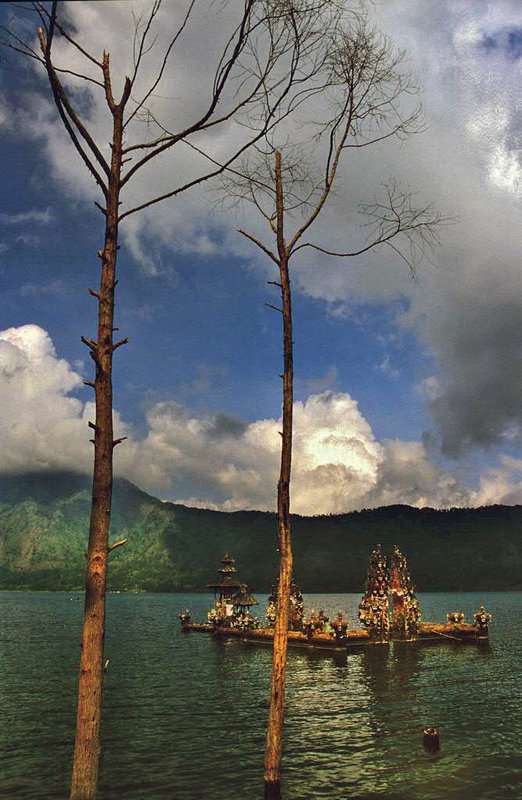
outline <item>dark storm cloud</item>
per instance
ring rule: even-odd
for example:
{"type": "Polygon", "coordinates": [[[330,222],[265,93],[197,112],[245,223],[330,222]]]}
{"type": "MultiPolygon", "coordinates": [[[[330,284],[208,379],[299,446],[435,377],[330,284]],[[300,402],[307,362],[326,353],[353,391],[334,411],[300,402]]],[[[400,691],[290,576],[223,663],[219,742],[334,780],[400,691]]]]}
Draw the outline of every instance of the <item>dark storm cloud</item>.
{"type": "Polygon", "coordinates": [[[477,264],[475,292],[469,288],[460,295],[455,294],[442,313],[433,313],[429,322],[430,336],[439,363],[440,379],[430,398],[430,406],[441,437],[442,449],[446,455],[457,456],[470,446],[486,447],[504,442],[520,442],[522,426],[522,352],[521,291],[507,281],[507,273],[514,274],[512,269],[491,265],[490,280],[484,280],[484,267],[477,264]]]}
{"type": "Polygon", "coordinates": [[[455,217],[456,223],[443,232],[443,246],[435,256],[436,269],[424,265],[409,293],[411,307],[405,317],[435,361],[432,376],[422,385],[438,432],[429,432],[430,451],[440,441],[444,454],[463,455],[467,449],[518,443],[522,426],[522,304],[520,202],[522,168],[520,160],[520,60],[522,36],[522,4],[508,1],[428,4],[415,0],[407,4],[396,2],[379,6],[386,28],[394,40],[407,49],[426,89],[423,99],[429,124],[426,133],[408,146],[409,162],[400,165],[414,186],[422,185],[422,168],[426,170],[430,192],[437,206],[455,217]]]}

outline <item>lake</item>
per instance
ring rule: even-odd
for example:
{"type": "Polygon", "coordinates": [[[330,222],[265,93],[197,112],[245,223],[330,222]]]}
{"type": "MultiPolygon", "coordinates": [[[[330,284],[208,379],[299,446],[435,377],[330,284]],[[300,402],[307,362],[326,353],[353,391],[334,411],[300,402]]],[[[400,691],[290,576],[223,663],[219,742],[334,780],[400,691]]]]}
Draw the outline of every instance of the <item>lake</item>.
{"type": "MultiPolygon", "coordinates": [[[[284,800],[344,799],[361,800],[518,800],[522,798],[520,642],[521,593],[484,593],[418,594],[424,621],[443,621],[448,611],[461,610],[469,621],[481,601],[493,616],[489,646],[442,644],[374,646],[344,655],[289,651],[283,786],[284,800]],[[430,725],[439,728],[441,748],[436,755],[423,750],[422,729],[430,725]]],[[[194,620],[203,619],[211,601],[208,595],[152,594],[110,594],[108,600],[107,658],[111,660],[105,679],[99,800],[161,798],[180,800],[223,800],[224,796],[249,800],[262,799],[263,751],[269,686],[270,648],[231,640],[221,641],[204,634],[181,634],[177,613],[187,606],[194,620]]],[[[77,670],[83,599],[79,594],[2,592],[1,601],[0,759],[0,796],[38,800],[67,797],[74,734],[77,670]]],[[[354,620],[360,595],[304,595],[306,610],[323,608],[332,615],[341,609],[354,620]]],[[[267,595],[258,595],[263,614],[267,595]]]]}

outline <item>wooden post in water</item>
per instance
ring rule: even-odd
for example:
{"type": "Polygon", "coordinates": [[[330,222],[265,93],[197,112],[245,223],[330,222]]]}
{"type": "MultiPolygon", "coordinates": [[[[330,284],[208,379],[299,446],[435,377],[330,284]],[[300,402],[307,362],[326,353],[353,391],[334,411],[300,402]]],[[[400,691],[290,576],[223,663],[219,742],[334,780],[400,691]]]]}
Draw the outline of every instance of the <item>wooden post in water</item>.
{"type": "Polygon", "coordinates": [[[439,736],[439,731],[435,728],[431,727],[424,730],[423,735],[423,739],[424,747],[428,750],[432,752],[436,752],[440,749],[439,736]]]}

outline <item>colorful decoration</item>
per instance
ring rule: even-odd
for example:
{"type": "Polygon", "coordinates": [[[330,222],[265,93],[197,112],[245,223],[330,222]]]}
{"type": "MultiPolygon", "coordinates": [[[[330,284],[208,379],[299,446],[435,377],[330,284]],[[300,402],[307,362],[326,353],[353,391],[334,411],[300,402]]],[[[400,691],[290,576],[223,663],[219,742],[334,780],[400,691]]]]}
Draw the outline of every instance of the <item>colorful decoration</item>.
{"type": "Polygon", "coordinates": [[[465,617],[464,613],[460,612],[451,612],[446,615],[447,621],[455,627],[457,627],[465,621],[465,617]]]}
{"type": "Polygon", "coordinates": [[[390,600],[390,626],[393,633],[404,639],[416,638],[418,633],[418,627],[421,617],[418,601],[415,594],[415,589],[407,565],[406,559],[397,546],[395,546],[391,561],[389,594],[390,600]]]}
{"type": "Polygon", "coordinates": [[[372,552],[365,585],[365,591],[359,605],[358,616],[363,625],[370,631],[372,637],[380,641],[386,641],[389,636],[389,625],[388,602],[389,578],[386,560],[381,551],[382,546],[378,545],[372,552]]]}
{"type": "Polygon", "coordinates": [[[339,610],[337,618],[331,621],[330,625],[334,632],[336,640],[340,641],[346,639],[347,630],[349,626],[348,622],[344,619],[342,611],[339,610]]]}
{"type": "Polygon", "coordinates": [[[290,602],[290,611],[289,630],[296,631],[301,631],[304,613],[304,601],[300,589],[292,579],[291,587],[290,602]]]}
{"type": "Polygon", "coordinates": [[[224,599],[223,601],[217,601],[212,609],[208,612],[207,616],[209,624],[213,625],[215,628],[223,626],[230,625],[232,621],[233,606],[226,603],[224,599]]]}
{"type": "Polygon", "coordinates": [[[184,627],[190,623],[191,616],[188,610],[186,608],[185,610],[181,612],[178,616],[181,622],[182,627],[184,627]]]}
{"type": "Polygon", "coordinates": [[[249,590],[247,584],[242,584],[239,591],[232,597],[231,602],[233,608],[231,624],[245,630],[259,628],[259,622],[257,618],[250,614],[249,610],[252,606],[260,604],[249,590]]]}
{"type": "Polygon", "coordinates": [[[489,624],[491,620],[491,614],[487,612],[483,604],[480,604],[478,610],[473,617],[474,621],[477,631],[477,636],[488,636],[489,630],[489,624]]]}
{"type": "MultiPolygon", "coordinates": [[[[446,615],[446,624],[422,623],[418,601],[405,557],[396,545],[389,562],[378,544],[371,554],[364,592],[357,612],[363,629],[351,630],[341,610],[331,622],[323,609],[313,610],[305,619],[303,598],[298,586],[292,580],[289,604],[288,643],[320,649],[341,649],[357,644],[380,644],[399,639],[407,641],[468,641],[481,645],[489,636],[488,630],[491,617],[482,603],[473,617],[473,624],[466,624],[464,613],[455,610],[446,615]]],[[[278,581],[273,584],[266,608],[266,621],[261,625],[250,609],[258,603],[246,584],[237,577],[234,559],[226,552],[222,558],[217,580],[209,585],[215,592],[215,604],[208,614],[208,623],[191,623],[189,610],[182,611],[179,615],[183,632],[204,631],[258,641],[271,641],[274,637],[274,625],[276,616],[278,581]]]]}
{"type": "MultiPolygon", "coordinates": [[[[289,613],[289,624],[288,629],[292,631],[301,631],[303,627],[304,604],[301,592],[297,585],[292,579],[291,587],[289,613]]],[[[267,601],[266,614],[267,621],[270,627],[274,626],[276,617],[277,599],[277,594],[279,579],[278,577],[271,588],[271,593],[267,601]]]]}
{"type": "Polygon", "coordinates": [[[215,599],[213,608],[207,614],[208,621],[214,628],[227,627],[236,627],[244,629],[255,629],[259,624],[257,618],[251,615],[248,609],[252,606],[260,603],[252,596],[246,583],[238,578],[234,559],[227,551],[221,560],[221,566],[218,570],[218,578],[215,582],[207,584],[207,587],[214,590],[215,599]]]}
{"type": "Polygon", "coordinates": [[[371,554],[364,594],[359,605],[358,617],[376,641],[386,641],[392,636],[404,639],[412,639],[417,637],[421,615],[412,580],[407,567],[406,559],[399,549],[395,546],[389,569],[379,544],[371,554]]]}

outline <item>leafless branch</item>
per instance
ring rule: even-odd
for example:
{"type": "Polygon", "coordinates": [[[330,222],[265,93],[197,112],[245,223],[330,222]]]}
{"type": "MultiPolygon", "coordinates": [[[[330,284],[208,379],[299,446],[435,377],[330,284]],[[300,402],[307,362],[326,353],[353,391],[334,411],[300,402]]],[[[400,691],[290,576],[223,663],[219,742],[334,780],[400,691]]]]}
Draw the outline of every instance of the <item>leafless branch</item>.
{"type": "MultiPolygon", "coordinates": [[[[123,539],[108,547],[108,552],[110,552],[116,548],[122,546],[126,543],[127,543],[128,539],[123,539]]],[[[104,667],[106,671],[107,668],[109,663],[109,659],[107,659],[104,667]]]]}
{"type": "MultiPolygon", "coordinates": [[[[385,198],[360,208],[367,219],[368,244],[348,252],[336,252],[331,248],[310,242],[300,243],[320,214],[332,191],[344,150],[367,147],[393,137],[404,138],[422,130],[421,112],[419,105],[403,115],[401,102],[404,97],[415,96],[418,88],[404,66],[404,53],[393,49],[388,39],[369,27],[363,15],[354,15],[347,26],[338,25],[315,77],[327,107],[330,102],[330,116],[318,123],[312,119],[309,124],[320,130],[310,138],[315,158],[318,152],[324,152],[324,177],[322,187],[312,177],[312,171],[297,170],[292,152],[293,145],[278,145],[284,154],[285,214],[299,212],[304,218],[287,242],[286,250],[287,257],[307,246],[326,254],[343,257],[360,255],[379,245],[391,246],[412,268],[438,241],[438,229],[449,221],[430,207],[415,208],[411,192],[403,190],[393,180],[385,185],[385,198]],[[323,138],[327,142],[321,149],[323,138]]],[[[266,152],[251,149],[249,158],[233,170],[227,170],[222,181],[222,193],[237,202],[244,201],[252,203],[270,225],[274,234],[275,177],[273,167],[273,153],[276,146],[271,144],[266,152]]],[[[307,96],[305,87],[299,101],[316,100],[317,94],[307,96]]],[[[251,238],[260,247],[259,238],[251,238]]]]}
{"type": "MultiPolygon", "coordinates": [[[[236,30],[237,39],[231,55],[227,63],[218,69],[219,78],[214,82],[214,89],[209,106],[202,117],[181,132],[167,136],[159,145],[140,159],[126,174],[122,182],[123,186],[140,169],[148,162],[194,132],[203,130],[207,125],[217,106],[232,69],[247,41],[250,24],[250,13],[255,0],[246,0],[244,13],[240,24],[236,30]]],[[[168,47],[156,81],[146,97],[150,95],[161,79],[169,55],[178,37],[181,33],[192,10],[195,0],[192,0],[182,25],[168,47]]],[[[230,116],[220,117],[220,123],[230,116]]],[[[136,112],[135,110],[125,124],[127,124],[136,112]]],[[[138,107],[143,107],[144,99],[138,107]]],[[[237,112],[237,107],[232,113],[237,112]]],[[[218,120],[212,123],[217,124],[218,120]]]]}
{"type": "Polygon", "coordinates": [[[95,79],[87,75],[70,70],[62,68],[55,67],[55,71],[58,73],[71,75],[85,81],[90,82],[104,89],[104,85],[102,82],[95,79]]]}
{"type": "MultiPolygon", "coordinates": [[[[245,0],[241,22],[229,39],[215,73],[214,88],[208,107],[201,117],[182,130],[176,132],[168,129],[157,120],[150,109],[146,109],[147,119],[156,124],[162,134],[147,142],[129,145],[125,154],[141,149],[150,151],[130,168],[123,179],[124,184],[140,169],[161,153],[166,151],[182,140],[186,142],[193,133],[206,131],[233,118],[238,124],[243,124],[251,131],[248,146],[258,141],[291,113],[303,94],[301,84],[319,72],[319,64],[325,59],[325,16],[339,14],[338,4],[332,0],[322,0],[316,4],[311,0],[300,0],[290,5],[277,0],[264,0],[260,3],[245,0]],[[219,115],[215,114],[226,86],[235,82],[235,101],[219,115]],[[258,42],[263,38],[266,46],[263,60],[258,53],[258,42]],[[265,108],[262,113],[254,112],[256,106],[265,108]],[[238,112],[245,115],[242,123],[238,112]]],[[[208,177],[219,175],[221,171],[208,173],[208,177]]],[[[309,92],[318,89],[310,85],[309,92]]],[[[233,158],[227,162],[227,166],[234,162],[233,158]]],[[[246,148],[240,147],[239,154],[246,148]]]]}
{"type": "Polygon", "coordinates": [[[51,22],[51,17],[53,17],[53,25],[67,41],[85,57],[101,69],[102,69],[102,63],[95,58],[78,43],[67,31],[61,24],[57,18],[56,9],[51,12],[48,11],[43,3],[39,2],[32,4],[38,8],[42,15],[46,15],[51,22]]]}
{"type": "Polygon", "coordinates": [[[56,2],[53,2],[48,35],[46,40],[42,27],[39,31],[40,45],[51,87],[54,101],[64,125],[81,157],[106,197],[106,185],[81,143],[76,130],[108,177],[110,168],[90,134],[76,113],[69,100],[59,79],[51,59],[51,51],[56,18],[56,2]]]}
{"type": "Polygon", "coordinates": [[[14,51],[43,63],[43,58],[24,41],[11,30],[8,26],[2,25],[0,29],[7,37],[0,39],[0,45],[14,51]]]}
{"type": "Polygon", "coordinates": [[[389,246],[401,257],[412,271],[429,250],[440,245],[440,231],[442,227],[453,222],[452,218],[438,213],[431,205],[416,207],[413,202],[414,196],[409,189],[402,189],[394,180],[384,185],[384,196],[382,200],[376,199],[372,203],[361,205],[360,212],[369,220],[363,225],[368,229],[367,244],[352,251],[338,252],[311,242],[304,243],[296,247],[293,252],[308,247],[330,256],[339,257],[353,257],[361,255],[381,245],[389,246]]]}
{"type": "MultiPolygon", "coordinates": [[[[194,6],[196,0],[191,1],[182,23],[178,30],[171,40],[169,45],[166,50],[156,77],[152,85],[146,92],[142,99],[138,103],[133,111],[124,123],[124,129],[140,111],[158,86],[162,79],[166,68],[171,51],[186,27],[194,6]]],[[[146,38],[150,30],[150,26],[154,17],[158,12],[161,4],[161,0],[156,0],[140,43],[140,52],[135,67],[133,76],[131,80],[132,85],[134,85],[143,53],[141,48],[144,46],[146,38]]]]}
{"type": "Polygon", "coordinates": [[[271,251],[259,240],[253,236],[249,233],[241,229],[240,228],[238,232],[254,243],[267,255],[277,264],[279,263],[277,256],[271,251]]]}
{"type": "Polygon", "coordinates": [[[152,25],[153,21],[159,10],[161,5],[161,0],[154,0],[153,4],[142,34],[139,37],[139,31],[141,20],[135,18],[133,9],[134,29],[133,56],[134,58],[134,69],[133,74],[130,80],[132,85],[134,85],[143,56],[153,45],[146,47],[146,41],[152,25]],[[138,41],[139,43],[136,49],[138,41]]]}

